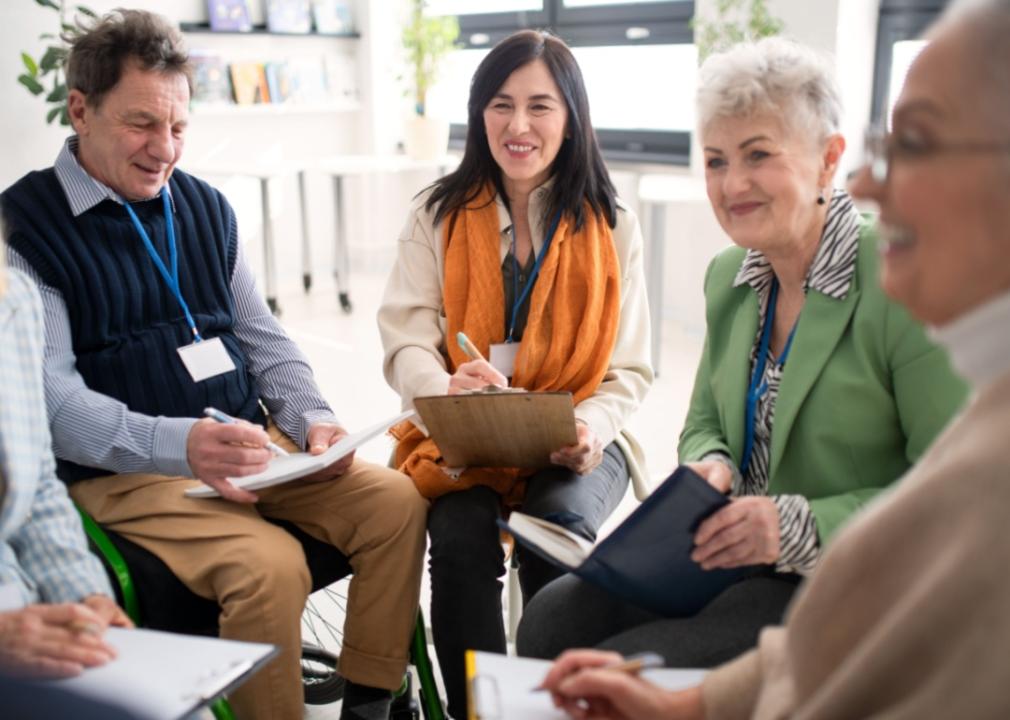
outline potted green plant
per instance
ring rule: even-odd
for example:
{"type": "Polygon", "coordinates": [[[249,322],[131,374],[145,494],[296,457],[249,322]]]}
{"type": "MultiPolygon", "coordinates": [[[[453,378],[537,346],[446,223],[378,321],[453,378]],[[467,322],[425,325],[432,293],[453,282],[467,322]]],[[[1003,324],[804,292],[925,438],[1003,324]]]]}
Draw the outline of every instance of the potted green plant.
{"type": "Polygon", "coordinates": [[[408,118],[405,130],[405,145],[408,155],[416,159],[433,160],[444,154],[448,145],[449,124],[447,119],[432,117],[427,111],[427,93],[436,81],[441,63],[447,54],[456,48],[456,42],[459,35],[459,24],[456,16],[430,16],[425,13],[426,0],[410,0],[410,14],[403,30],[402,41],[406,51],[408,68],[407,77],[413,102],[413,109],[408,118]]]}
{"type": "Polygon", "coordinates": [[[781,33],[784,28],[784,23],[770,13],[766,0],[714,0],[715,17],[711,19],[703,18],[696,14],[692,21],[700,64],[710,54],[728,49],[732,45],[746,41],[751,41],[781,33]]]}
{"type": "Polygon", "coordinates": [[[97,19],[97,14],[86,6],[68,4],[65,0],[33,0],[37,5],[57,12],[59,33],[42,33],[38,39],[49,43],[37,58],[26,52],[20,53],[25,72],[18,76],[17,81],[35,96],[43,96],[47,106],[46,121],[51,124],[58,119],[61,125],[69,126],[70,122],[67,110],[67,101],[68,89],[66,85],[64,67],[68,52],[67,46],[63,40],[64,34],[77,32],[79,28],[78,18],[82,16],[91,19],[97,19]]]}

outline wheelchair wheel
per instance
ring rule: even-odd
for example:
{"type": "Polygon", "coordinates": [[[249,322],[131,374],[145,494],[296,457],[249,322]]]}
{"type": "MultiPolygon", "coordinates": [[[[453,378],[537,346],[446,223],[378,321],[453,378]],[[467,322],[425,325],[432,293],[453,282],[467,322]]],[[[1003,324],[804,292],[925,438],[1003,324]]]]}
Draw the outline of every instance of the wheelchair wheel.
{"type": "Polygon", "coordinates": [[[338,656],[324,649],[308,644],[303,644],[302,651],[301,665],[304,696],[304,703],[312,705],[323,705],[332,703],[342,698],[344,693],[345,679],[337,673],[338,656]]]}
{"type": "Polygon", "coordinates": [[[329,619],[338,613],[342,617],[346,610],[346,583],[338,583],[313,594],[308,600],[302,619],[302,634],[303,638],[301,668],[305,703],[312,705],[325,705],[341,699],[344,693],[345,679],[337,673],[337,667],[343,635],[340,627],[329,619]]]}

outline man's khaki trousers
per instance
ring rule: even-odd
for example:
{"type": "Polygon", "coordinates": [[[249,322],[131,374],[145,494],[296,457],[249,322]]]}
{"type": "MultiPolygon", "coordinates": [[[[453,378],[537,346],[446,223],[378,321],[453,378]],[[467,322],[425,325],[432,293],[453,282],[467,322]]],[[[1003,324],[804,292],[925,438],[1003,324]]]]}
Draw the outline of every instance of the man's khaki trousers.
{"type": "MultiPolygon", "coordinates": [[[[337,479],[318,483],[295,481],[258,491],[259,502],[251,506],[223,500],[186,498],[182,491],[198,483],[194,479],[144,474],[127,474],[96,478],[71,485],[70,494],[96,521],[159,556],[192,592],[221,604],[220,633],[222,638],[271,643],[280,647],[280,655],[233,694],[231,699],[239,719],[292,720],[303,717],[303,693],[300,674],[300,618],[312,583],[301,545],[289,534],[262,517],[290,520],[317,539],[334,545],[348,556],[352,569],[339,671],[346,678],[360,684],[389,689],[399,688],[407,662],[410,637],[416,619],[428,504],[405,475],[383,467],[355,460],[350,469],[337,479]]],[[[274,428],[269,428],[273,441],[294,451],[294,443],[274,428]]]]}

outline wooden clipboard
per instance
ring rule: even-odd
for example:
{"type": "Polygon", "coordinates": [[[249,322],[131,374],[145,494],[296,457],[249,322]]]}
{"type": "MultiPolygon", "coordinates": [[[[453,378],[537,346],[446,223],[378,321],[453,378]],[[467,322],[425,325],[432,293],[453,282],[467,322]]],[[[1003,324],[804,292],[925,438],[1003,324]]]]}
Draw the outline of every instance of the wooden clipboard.
{"type": "Polygon", "coordinates": [[[562,447],[575,444],[577,440],[573,400],[570,392],[480,392],[468,394],[420,397],[414,399],[415,407],[448,466],[540,468],[550,466],[550,454],[562,447]]]}

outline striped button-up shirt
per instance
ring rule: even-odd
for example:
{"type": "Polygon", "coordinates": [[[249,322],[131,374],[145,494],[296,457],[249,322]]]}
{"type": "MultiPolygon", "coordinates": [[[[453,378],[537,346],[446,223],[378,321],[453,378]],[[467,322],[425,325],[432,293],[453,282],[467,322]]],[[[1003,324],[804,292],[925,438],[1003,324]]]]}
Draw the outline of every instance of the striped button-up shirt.
{"type": "MultiPolygon", "coordinates": [[[[860,217],[848,195],[842,190],[836,188],[830,203],[819,247],[807,275],[804,292],[815,291],[839,300],[847,296],[856,268],[860,217]]],[[[779,514],[780,534],[780,555],[775,567],[779,571],[806,574],[813,571],[819,559],[821,551],[815,518],[808,501],[803,495],[772,495],[779,514]]],[[[754,445],[746,475],[736,478],[733,495],[766,495],[768,490],[770,453],[775,408],[784,367],[769,350],[769,360],[766,364],[764,377],[768,390],[759,400],[756,407],[754,445]]],[[[751,354],[751,374],[755,367],[774,274],[771,265],[762,253],[749,249],[733,286],[750,285],[758,296],[759,328],[751,354]]]]}
{"type": "Polygon", "coordinates": [[[22,603],[47,602],[76,602],[91,594],[101,593],[112,596],[109,581],[99,561],[88,550],[80,519],[69,498],[65,487],[56,476],[46,416],[42,373],[43,351],[42,307],[36,290],[24,275],[10,270],[8,291],[0,298],[0,342],[4,350],[0,358],[0,469],[6,488],[0,507],[0,586],[14,588],[22,603]]]}
{"type": "MultiPolygon", "coordinates": [[[[117,399],[89,390],[76,370],[69,316],[63,297],[56,289],[45,285],[29,263],[8,247],[9,264],[27,273],[39,287],[45,311],[45,371],[46,397],[56,456],[73,462],[118,473],[156,473],[168,475],[191,476],[186,447],[187,436],[196,419],[155,417],[133,412],[117,399]]],[[[232,223],[229,240],[238,245],[238,255],[230,282],[235,314],[234,331],[244,350],[259,393],[277,426],[304,448],[309,427],[317,422],[337,422],[315,383],[309,363],[277,322],[256,290],[254,280],[237,237],[237,227],[232,223]]],[[[88,174],[77,160],[77,137],[68,138],[55,163],[54,170],[75,218],[108,199],[123,205],[124,201],[116,192],[88,174]]]]}

